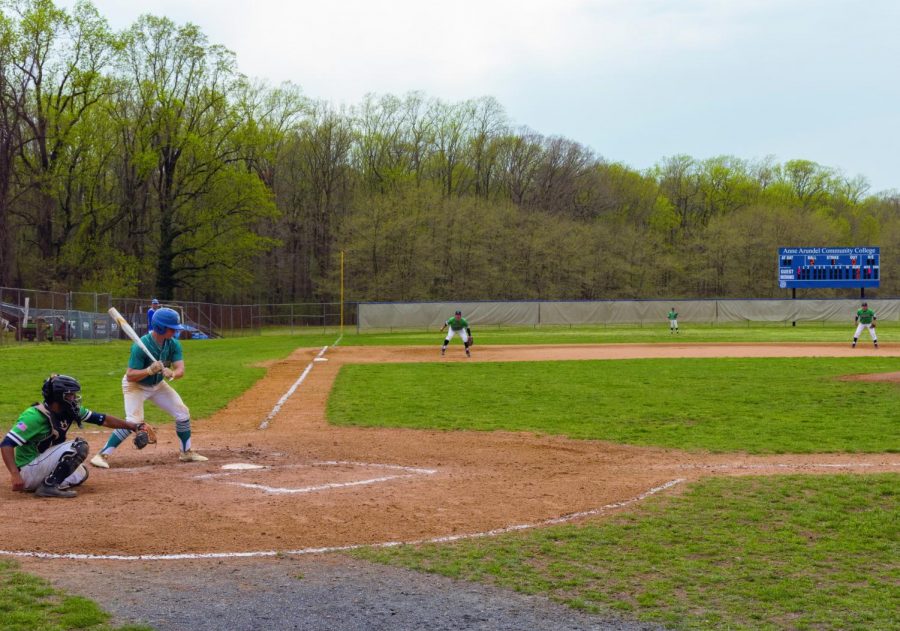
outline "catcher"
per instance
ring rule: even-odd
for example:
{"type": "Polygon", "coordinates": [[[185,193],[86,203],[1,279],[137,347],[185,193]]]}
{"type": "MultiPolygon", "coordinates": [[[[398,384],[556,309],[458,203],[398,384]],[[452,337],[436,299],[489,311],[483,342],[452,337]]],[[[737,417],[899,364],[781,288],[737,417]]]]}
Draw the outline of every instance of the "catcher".
{"type": "Polygon", "coordinates": [[[471,357],[470,347],[473,345],[473,338],[467,320],[463,318],[460,310],[457,310],[452,318],[448,319],[442,327],[441,332],[448,328],[448,333],[443,343],[441,350],[441,355],[444,356],[447,347],[454,335],[458,334],[462,339],[467,357],[471,357]]]}
{"type": "MultiPolygon", "coordinates": [[[[126,419],[135,423],[142,423],[144,418],[144,402],[149,399],[175,419],[176,432],[181,444],[179,460],[183,462],[203,462],[209,459],[191,450],[191,426],[189,409],[183,402],[178,392],[164,380],[182,378],[186,372],[181,345],[175,337],[178,332],[184,329],[177,312],[170,308],[165,307],[156,310],[153,316],[151,331],[140,338],[157,361],[151,361],[136,344],[132,344],[127,370],[122,380],[122,387],[126,419]]],[[[130,429],[115,430],[101,451],[90,460],[91,465],[101,468],[109,469],[108,458],[121,443],[128,437],[130,429]]],[[[135,435],[135,446],[141,447],[141,435],[135,435]]]]}
{"type": "Polygon", "coordinates": [[[153,430],[143,424],[126,421],[112,416],[95,412],[81,406],[81,386],[75,378],[64,375],[51,375],[42,386],[43,402],[34,404],[23,412],[0,443],[3,461],[10,473],[13,491],[33,491],[36,496],[68,498],[78,495],[72,488],[82,484],[88,477],[88,471],[83,464],[89,449],[88,443],[80,437],[67,441],[67,433],[73,422],[81,428],[84,422],[115,428],[127,429],[144,435],[148,441],[155,441],[153,430]]]}

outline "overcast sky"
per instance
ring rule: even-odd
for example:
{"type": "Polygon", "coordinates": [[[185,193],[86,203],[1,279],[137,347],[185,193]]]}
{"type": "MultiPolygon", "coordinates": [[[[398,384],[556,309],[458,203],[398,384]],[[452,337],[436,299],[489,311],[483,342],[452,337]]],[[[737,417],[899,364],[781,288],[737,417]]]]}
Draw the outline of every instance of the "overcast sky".
{"type": "Polygon", "coordinates": [[[143,12],[199,25],[211,40],[236,52],[241,72],[276,84],[286,80],[298,84],[307,96],[340,105],[356,105],[366,93],[403,95],[411,90],[452,102],[489,95],[498,99],[513,124],[524,125],[544,135],[561,135],[589,146],[603,158],[644,170],[669,155],[686,154],[702,159],[726,154],[754,160],[772,154],[780,162],[801,157],[842,170],[847,176],[865,175],[875,191],[900,188],[900,34],[900,1],[888,0],[461,0],[450,2],[403,0],[93,0],[115,30],[126,28],[143,12]]]}

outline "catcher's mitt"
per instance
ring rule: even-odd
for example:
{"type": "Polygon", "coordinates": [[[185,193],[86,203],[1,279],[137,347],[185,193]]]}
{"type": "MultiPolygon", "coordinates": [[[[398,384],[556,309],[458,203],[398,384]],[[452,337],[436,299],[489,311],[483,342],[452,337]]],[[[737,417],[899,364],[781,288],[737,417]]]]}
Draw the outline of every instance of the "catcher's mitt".
{"type": "Polygon", "coordinates": [[[149,444],[157,444],[157,439],[156,432],[152,427],[145,423],[141,423],[134,434],[133,443],[136,449],[142,449],[149,444]]]}

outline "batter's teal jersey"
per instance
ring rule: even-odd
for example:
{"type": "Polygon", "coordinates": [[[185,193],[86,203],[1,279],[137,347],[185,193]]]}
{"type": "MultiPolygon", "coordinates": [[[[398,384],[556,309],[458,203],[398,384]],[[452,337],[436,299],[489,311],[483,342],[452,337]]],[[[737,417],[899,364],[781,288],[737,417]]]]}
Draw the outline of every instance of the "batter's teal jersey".
{"type": "MultiPolygon", "coordinates": [[[[178,340],[173,338],[165,340],[160,348],[149,332],[140,338],[153,356],[168,366],[175,362],[183,360],[182,348],[178,340]]],[[[132,344],[128,367],[137,370],[146,369],[152,362],[140,348],[137,344],[132,344]]],[[[147,386],[154,386],[164,379],[163,375],[160,373],[146,377],[137,383],[147,386]]]]}
{"type": "MultiPolygon", "coordinates": [[[[6,436],[17,445],[15,451],[15,462],[17,467],[21,468],[34,460],[42,452],[38,447],[51,437],[52,429],[49,417],[36,406],[32,406],[23,412],[6,436]]],[[[100,414],[94,414],[87,408],[81,407],[79,413],[79,420],[102,425],[105,416],[100,414]]],[[[66,436],[62,436],[58,442],[63,442],[66,436]]],[[[49,446],[49,441],[44,447],[49,446]]]]}
{"type": "Polygon", "coordinates": [[[858,310],[857,314],[857,318],[860,324],[871,324],[875,318],[875,314],[873,310],[867,308],[858,310]]]}
{"type": "Polygon", "coordinates": [[[454,331],[458,331],[464,329],[468,329],[469,325],[466,319],[461,317],[458,319],[454,316],[447,320],[446,325],[450,327],[454,331]]]}
{"type": "Polygon", "coordinates": [[[678,314],[676,311],[672,310],[673,311],[668,312],[667,316],[668,320],[675,320],[678,318],[678,314]]]}

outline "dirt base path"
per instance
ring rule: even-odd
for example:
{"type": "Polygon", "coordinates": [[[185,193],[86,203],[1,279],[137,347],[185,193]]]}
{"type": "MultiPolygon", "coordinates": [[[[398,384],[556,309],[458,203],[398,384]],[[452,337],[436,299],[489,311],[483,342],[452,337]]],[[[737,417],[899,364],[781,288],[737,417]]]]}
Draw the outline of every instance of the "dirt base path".
{"type": "MultiPolygon", "coordinates": [[[[195,423],[195,444],[210,462],[178,464],[174,428],[163,427],[159,446],[139,452],[124,446],[115,453],[110,471],[95,469],[75,500],[44,500],[12,493],[6,483],[0,489],[0,546],[6,554],[95,555],[296,554],[350,546],[470,535],[610,511],[665,488],[669,493],[702,476],[719,475],[900,471],[898,454],[853,454],[750,456],[741,454],[714,455],[506,432],[449,432],[331,427],[325,420],[326,399],[340,366],[350,362],[493,361],[670,357],[900,356],[900,346],[852,350],[845,345],[653,345],[476,347],[471,361],[454,345],[442,360],[434,347],[335,347],[316,360],[320,349],[299,349],[289,359],[272,364],[266,377],[215,416],[195,423]],[[309,373],[264,431],[257,428],[306,368],[309,373]],[[234,465],[263,467],[256,469],[223,469],[234,465]]],[[[103,445],[108,433],[87,434],[92,454],[103,445]]]]}

